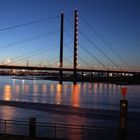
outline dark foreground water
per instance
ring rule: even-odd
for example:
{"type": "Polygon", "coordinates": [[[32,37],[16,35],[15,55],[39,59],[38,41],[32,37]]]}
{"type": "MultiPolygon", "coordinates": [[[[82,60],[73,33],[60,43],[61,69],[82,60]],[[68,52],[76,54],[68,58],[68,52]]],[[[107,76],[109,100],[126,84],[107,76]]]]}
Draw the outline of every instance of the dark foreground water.
{"type": "MultiPolygon", "coordinates": [[[[59,82],[40,80],[23,80],[13,79],[7,76],[0,76],[0,100],[14,101],[31,102],[35,102],[53,104],[62,105],[68,105],[76,107],[89,108],[100,109],[115,110],[119,110],[119,102],[121,98],[121,87],[128,87],[128,93],[126,97],[128,99],[129,105],[128,111],[140,112],[140,85],[117,85],[113,84],[95,83],[78,83],[77,85],[73,85],[73,83],[69,82],[65,82],[61,85],[57,83],[59,82]]],[[[62,123],[78,124],[83,125],[105,124],[110,125],[115,125],[112,120],[106,121],[98,119],[95,119],[91,117],[85,117],[78,115],[69,114],[69,115],[52,112],[39,111],[28,108],[29,109],[23,109],[15,107],[5,106],[0,106],[0,119],[22,119],[26,120],[30,117],[36,117],[38,121],[62,123]]]]}

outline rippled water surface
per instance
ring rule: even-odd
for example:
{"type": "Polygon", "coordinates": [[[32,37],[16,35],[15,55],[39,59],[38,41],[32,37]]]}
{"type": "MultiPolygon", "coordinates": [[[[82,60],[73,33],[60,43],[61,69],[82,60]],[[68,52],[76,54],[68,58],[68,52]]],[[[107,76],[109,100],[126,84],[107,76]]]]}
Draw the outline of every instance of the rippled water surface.
{"type": "MultiPolygon", "coordinates": [[[[42,80],[26,80],[12,79],[11,77],[7,76],[1,76],[0,79],[0,100],[16,101],[33,102],[45,103],[62,105],[70,105],[75,107],[92,108],[102,109],[119,110],[119,103],[121,98],[121,92],[120,92],[122,87],[126,87],[128,88],[128,92],[126,96],[128,100],[128,102],[129,110],[134,111],[140,112],[140,85],[117,85],[113,84],[95,83],[79,83],[75,85],[72,84],[74,83],[68,82],[64,82],[61,86],[58,82],[42,80]]],[[[33,114],[37,117],[41,116],[42,118],[43,119],[52,114],[32,110],[22,109],[11,107],[7,107],[1,106],[0,110],[1,118],[5,118],[10,119],[15,118],[25,118],[30,115],[33,114]],[[8,116],[13,116],[10,118],[8,118],[8,116]],[[10,115],[7,113],[11,113],[10,115]]],[[[55,119],[56,116],[58,121],[62,121],[56,113],[52,118],[49,118],[49,121],[55,119]]],[[[73,116],[71,117],[75,117],[77,116],[73,116]]],[[[75,118],[75,120],[77,119],[79,118],[75,118]]],[[[73,118],[68,118],[71,119],[73,118]]]]}

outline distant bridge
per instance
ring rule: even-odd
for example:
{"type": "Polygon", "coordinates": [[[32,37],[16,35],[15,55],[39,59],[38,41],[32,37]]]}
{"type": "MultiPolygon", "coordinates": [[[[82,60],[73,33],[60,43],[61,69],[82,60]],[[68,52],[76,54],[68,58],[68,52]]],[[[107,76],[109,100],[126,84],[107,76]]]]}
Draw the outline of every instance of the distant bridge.
{"type": "MultiPolygon", "coordinates": [[[[74,69],[72,68],[63,68],[59,67],[53,68],[55,67],[43,67],[39,66],[41,67],[35,66],[26,66],[12,65],[13,66],[5,65],[0,65],[0,69],[10,69],[14,70],[12,69],[25,70],[38,70],[53,71],[59,71],[70,72],[74,72],[74,69]]],[[[76,72],[90,72],[105,73],[120,73],[120,74],[122,73],[127,74],[131,74],[135,75],[136,74],[140,75],[140,72],[139,71],[135,71],[134,73],[134,71],[120,70],[104,70],[100,69],[102,70],[92,69],[78,68],[77,67],[76,72]]]]}
{"type": "MultiPolygon", "coordinates": [[[[59,62],[59,67],[51,67],[33,66],[29,66],[28,61],[27,62],[27,66],[11,65],[0,65],[0,69],[10,69],[15,70],[13,69],[24,70],[38,70],[51,71],[55,71],[59,72],[59,76],[60,84],[63,80],[63,72],[72,72],[73,74],[73,79],[76,83],[77,79],[77,73],[81,73],[82,77],[85,77],[83,76],[84,74],[82,73],[86,72],[90,73],[91,77],[96,74],[99,77],[105,75],[105,77],[116,77],[116,76],[120,77],[124,77],[124,76],[132,78],[132,77],[136,77],[138,76],[140,82],[140,71],[134,69],[118,54],[109,46],[107,42],[105,42],[97,32],[95,32],[98,37],[114,52],[129,68],[128,70],[114,69],[110,69],[94,56],[93,55],[89,50],[85,48],[79,43],[86,52],[102,65],[104,69],[100,69],[84,68],[78,68],[78,62],[77,64],[78,58],[78,14],[77,10],[75,10],[74,15],[74,38],[73,61],[73,68],[65,68],[63,65],[63,38],[64,26],[64,15],[62,12],[61,15],[60,34],[60,52],[59,57],[60,55],[59,62]]],[[[117,69],[118,65],[109,57],[94,43],[82,32],[81,34],[93,45],[101,52],[103,56],[105,56],[117,69]]],[[[7,28],[3,30],[10,29],[12,29],[11,28],[7,28]]],[[[14,26],[13,28],[16,27],[20,27],[18,26],[14,26]]],[[[36,22],[32,22],[28,24],[30,24],[36,22]]],[[[25,24],[21,24],[20,26],[22,26],[25,24]]],[[[39,22],[38,20],[37,22],[39,22]]],[[[40,35],[39,37],[41,37],[40,35]]],[[[33,40],[32,38],[31,40],[33,40]]],[[[38,53],[40,53],[39,51],[38,53]]],[[[89,24],[88,25],[89,27],[89,24]]]]}

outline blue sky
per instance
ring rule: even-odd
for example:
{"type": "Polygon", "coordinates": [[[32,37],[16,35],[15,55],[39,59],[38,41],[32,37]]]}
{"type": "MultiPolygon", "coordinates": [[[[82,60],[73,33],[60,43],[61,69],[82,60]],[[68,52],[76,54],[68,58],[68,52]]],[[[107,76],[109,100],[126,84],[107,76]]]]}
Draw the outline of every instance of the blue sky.
{"type": "MultiPolygon", "coordinates": [[[[139,0],[0,0],[0,29],[28,22],[61,15],[60,14],[62,10],[65,15],[65,34],[64,39],[65,45],[64,51],[65,63],[71,65],[70,60],[72,63],[73,35],[73,12],[75,8],[77,8],[80,16],[79,19],[79,43],[84,47],[90,51],[95,57],[105,65],[110,66],[114,66],[97,48],[81,35],[80,31],[82,32],[104,52],[116,64],[120,66],[125,66],[124,62],[107,47],[103,41],[99,39],[97,35],[93,32],[89,28],[82,19],[86,20],[99,35],[123,58],[130,66],[140,67],[140,54],[139,56],[140,48],[140,4],[139,0]]],[[[17,59],[21,60],[24,58],[20,63],[24,64],[28,59],[30,64],[38,65],[40,64],[45,65],[53,63],[58,62],[59,52],[59,41],[60,17],[57,17],[52,20],[26,26],[9,30],[0,31],[0,63],[6,63],[8,58],[16,64],[17,59]],[[35,40],[24,42],[24,41],[47,33],[50,34],[35,40]],[[20,41],[25,43],[15,43],[20,41]]],[[[78,63],[81,65],[100,65],[97,61],[81,48],[80,44],[78,49],[79,55],[78,63]]]]}

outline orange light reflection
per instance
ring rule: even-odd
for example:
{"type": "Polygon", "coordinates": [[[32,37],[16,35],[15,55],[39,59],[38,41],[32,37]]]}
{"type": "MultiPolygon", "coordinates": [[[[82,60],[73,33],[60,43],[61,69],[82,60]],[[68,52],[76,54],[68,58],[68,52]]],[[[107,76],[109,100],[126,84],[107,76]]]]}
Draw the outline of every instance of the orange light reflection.
{"type": "Polygon", "coordinates": [[[16,85],[15,87],[15,91],[17,94],[20,93],[20,85],[16,85]]]}
{"type": "Polygon", "coordinates": [[[38,85],[35,84],[34,87],[34,92],[37,93],[38,91],[38,85]]]}
{"type": "Polygon", "coordinates": [[[10,100],[12,96],[11,95],[11,86],[9,85],[5,85],[4,88],[4,100],[8,100],[9,101],[10,100]]]}
{"type": "Polygon", "coordinates": [[[25,93],[29,93],[29,85],[25,85],[24,89],[25,87],[25,93]]]}
{"type": "Polygon", "coordinates": [[[61,84],[57,84],[57,89],[56,98],[56,102],[57,104],[61,104],[62,98],[61,100],[62,90],[62,85],[61,84]]]}
{"type": "Polygon", "coordinates": [[[80,91],[80,85],[76,84],[77,85],[73,85],[72,99],[72,105],[75,107],[79,107],[80,103],[79,97],[80,91]]]}
{"type": "Polygon", "coordinates": [[[50,84],[50,90],[52,94],[54,91],[54,84],[50,84]]]}
{"type": "Polygon", "coordinates": [[[42,87],[42,92],[45,93],[47,92],[47,88],[46,84],[43,84],[42,87]]]}
{"type": "Polygon", "coordinates": [[[68,91],[68,85],[66,84],[64,84],[64,93],[67,93],[68,91]]]}

